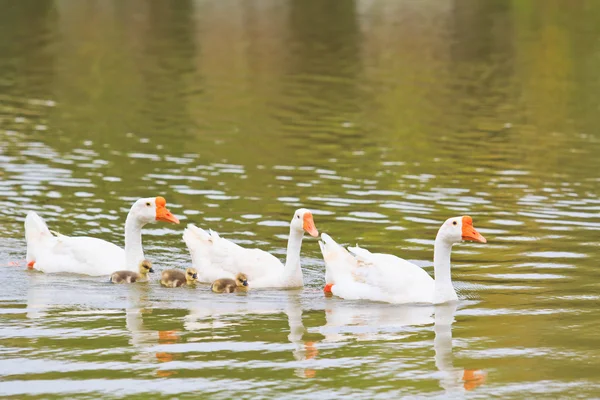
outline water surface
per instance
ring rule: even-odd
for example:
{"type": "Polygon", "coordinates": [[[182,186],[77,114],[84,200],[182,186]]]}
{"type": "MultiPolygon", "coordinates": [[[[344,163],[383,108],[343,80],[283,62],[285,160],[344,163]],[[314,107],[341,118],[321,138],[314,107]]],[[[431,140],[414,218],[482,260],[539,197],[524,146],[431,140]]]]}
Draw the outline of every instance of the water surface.
{"type": "MultiPolygon", "coordinates": [[[[571,398],[596,396],[600,387],[597,262],[600,224],[600,112],[600,8],[592,1],[320,1],[54,1],[0,1],[0,239],[0,395],[18,398],[89,397],[331,398],[436,397],[571,398]],[[421,307],[350,301],[323,297],[324,267],[316,240],[306,237],[302,251],[304,290],[255,290],[245,295],[215,296],[207,288],[165,290],[156,283],[114,287],[101,278],[46,275],[25,269],[24,217],[29,209],[39,212],[53,229],[68,235],[91,235],[121,244],[125,215],[135,198],[162,195],[184,225],[191,222],[213,229],[243,245],[260,247],[284,259],[289,220],[299,206],[313,209],[317,227],[340,242],[404,256],[432,273],[433,240],[440,224],[448,217],[469,214],[489,244],[458,244],[453,251],[453,278],[461,300],[457,306],[421,307]]],[[[190,257],[181,239],[182,226],[155,224],[144,229],[144,248],[157,270],[190,265],[190,257]]]]}

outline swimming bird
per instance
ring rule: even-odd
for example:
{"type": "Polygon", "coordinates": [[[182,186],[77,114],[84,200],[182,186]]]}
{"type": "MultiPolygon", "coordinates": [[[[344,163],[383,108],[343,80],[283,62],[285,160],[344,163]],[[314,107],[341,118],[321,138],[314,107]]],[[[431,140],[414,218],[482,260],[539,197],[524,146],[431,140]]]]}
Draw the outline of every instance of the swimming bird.
{"type": "Polygon", "coordinates": [[[141,230],[144,225],[158,221],[170,222],[178,224],[179,220],[166,208],[166,200],[161,196],[154,198],[143,198],[134,202],[127,216],[125,224],[125,249],[107,241],[91,237],[71,237],[50,231],[42,218],[33,211],[29,212],[25,220],[25,234],[27,245],[27,254],[26,258],[29,268],[38,270],[47,273],[63,272],[96,276],[107,275],[119,270],[137,271],[140,264],[145,258],[142,246],[142,239],[141,230]]]}
{"type": "Polygon", "coordinates": [[[196,269],[192,268],[188,268],[184,271],[177,269],[171,269],[163,271],[161,275],[161,285],[172,288],[177,287],[184,285],[194,285],[197,281],[198,275],[196,269]]]}
{"type": "Polygon", "coordinates": [[[347,299],[365,299],[395,303],[429,303],[438,304],[458,300],[457,294],[451,282],[450,259],[452,245],[465,240],[486,243],[486,239],[473,227],[472,218],[468,216],[450,218],[444,222],[437,234],[434,247],[434,268],[435,280],[423,269],[417,265],[390,254],[372,253],[358,246],[346,249],[338,244],[327,234],[322,234],[319,242],[326,266],[326,282],[325,291],[331,291],[334,295],[347,299]]]}
{"type": "Polygon", "coordinates": [[[295,212],[290,225],[290,232],[287,247],[287,253],[285,265],[277,258],[268,252],[258,249],[250,249],[244,248],[227,239],[220,237],[218,233],[213,231],[208,232],[191,224],[184,231],[183,238],[191,254],[193,265],[197,268],[200,281],[209,283],[221,278],[235,279],[236,274],[241,272],[247,276],[250,286],[254,288],[271,287],[303,287],[303,277],[300,262],[300,252],[304,231],[314,237],[318,237],[318,231],[315,226],[312,214],[309,210],[302,208],[295,212]]]}
{"type": "Polygon", "coordinates": [[[128,270],[117,271],[112,274],[110,278],[110,281],[117,284],[122,283],[131,283],[144,281],[148,281],[148,273],[154,272],[151,262],[147,260],[143,260],[140,264],[139,268],[139,272],[127,271],[128,270]]]}
{"type": "Polygon", "coordinates": [[[238,273],[234,279],[225,278],[223,279],[219,279],[212,283],[211,290],[216,293],[222,293],[224,292],[229,293],[242,291],[245,292],[248,290],[248,283],[247,276],[242,273],[238,273]]]}

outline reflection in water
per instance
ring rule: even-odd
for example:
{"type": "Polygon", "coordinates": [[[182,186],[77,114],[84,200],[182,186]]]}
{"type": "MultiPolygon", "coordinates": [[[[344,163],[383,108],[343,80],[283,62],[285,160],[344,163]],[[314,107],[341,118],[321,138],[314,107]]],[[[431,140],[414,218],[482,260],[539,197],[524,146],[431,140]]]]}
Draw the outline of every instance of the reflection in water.
{"type": "Polygon", "coordinates": [[[325,309],[326,324],[318,330],[325,337],[324,342],[336,342],[354,339],[362,341],[382,341],[403,338],[405,333],[410,331],[411,327],[434,324],[435,340],[434,338],[435,364],[440,373],[439,377],[440,385],[448,394],[474,389],[485,382],[486,373],[481,370],[455,368],[453,364],[452,327],[458,304],[457,302],[440,305],[430,306],[390,305],[375,303],[367,303],[363,304],[351,302],[334,300],[329,302],[325,309]]]}
{"type": "MultiPolygon", "coordinates": [[[[132,360],[155,365],[157,360],[161,362],[168,362],[176,358],[170,353],[165,351],[156,352],[152,349],[158,344],[169,345],[177,342],[181,339],[177,330],[157,330],[149,329],[144,323],[144,318],[153,319],[154,310],[149,299],[150,287],[146,283],[123,285],[116,290],[114,285],[104,281],[98,289],[98,279],[88,279],[86,283],[67,275],[47,275],[31,271],[29,279],[27,301],[27,311],[26,316],[31,319],[52,320],[58,316],[63,315],[69,316],[65,321],[65,325],[86,321],[86,316],[98,314],[105,317],[124,311],[125,315],[124,325],[129,335],[128,348],[122,350],[126,353],[133,353],[132,360]],[[123,303],[127,303],[124,310],[120,308],[123,303]],[[78,283],[83,285],[75,287],[78,283]]],[[[163,377],[173,375],[176,371],[170,370],[163,370],[157,369],[156,374],[163,377]]],[[[73,334],[87,336],[88,334],[81,330],[73,334]]]]}
{"type": "Polygon", "coordinates": [[[27,318],[36,319],[46,316],[47,310],[50,306],[50,298],[46,295],[46,291],[41,288],[42,283],[45,276],[31,270],[27,288],[27,318]]]}
{"type": "Polygon", "coordinates": [[[135,350],[135,355],[132,357],[136,360],[146,362],[152,362],[154,359],[152,353],[147,349],[156,344],[159,338],[157,332],[144,328],[144,315],[150,315],[152,312],[148,299],[147,287],[144,285],[132,284],[126,286],[127,294],[127,306],[125,309],[125,318],[126,328],[130,335],[129,343],[135,350]]]}
{"type": "MultiPolygon", "coordinates": [[[[302,340],[306,330],[302,320],[302,312],[301,299],[299,294],[290,292],[288,295],[288,300],[284,307],[284,312],[287,316],[290,332],[287,339],[294,345],[293,356],[296,361],[302,361],[316,358],[320,354],[313,341],[305,341],[302,340]]],[[[297,368],[295,372],[298,377],[307,378],[313,378],[316,374],[316,370],[308,368],[297,368]]]]}
{"type": "MultiPolygon", "coordinates": [[[[84,318],[86,313],[77,310],[95,309],[106,315],[113,313],[106,308],[125,302],[125,327],[129,335],[129,351],[133,350],[132,359],[150,365],[169,363],[179,358],[178,354],[194,347],[179,348],[169,351],[169,346],[182,341],[182,336],[194,332],[206,332],[210,338],[221,335],[226,338],[230,329],[253,320],[265,320],[282,313],[286,316],[289,332],[286,338],[292,346],[290,352],[297,363],[312,360],[311,367],[295,366],[295,375],[302,378],[314,378],[318,376],[319,362],[319,351],[315,340],[308,341],[303,339],[307,331],[303,322],[302,295],[300,291],[284,291],[276,304],[270,301],[251,299],[246,295],[218,296],[208,292],[208,296],[199,302],[193,302],[179,322],[168,309],[158,313],[148,299],[154,289],[158,289],[157,294],[169,296],[176,292],[146,284],[123,285],[119,287],[103,282],[99,291],[95,280],[90,278],[87,285],[74,287],[81,281],[70,277],[29,272],[27,317],[37,319],[52,318],[52,310],[69,309],[71,322],[84,318]],[[164,314],[173,319],[169,329],[150,329],[144,321],[146,319],[163,324],[164,314]],[[119,291],[115,303],[115,287],[119,291]],[[65,284],[70,288],[65,291],[65,284]]],[[[469,370],[454,367],[452,359],[452,325],[458,304],[431,306],[403,306],[366,302],[351,302],[329,297],[325,303],[325,324],[317,329],[324,338],[319,342],[325,346],[354,339],[363,342],[385,342],[391,340],[405,339],[416,327],[425,327],[434,324],[435,364],[440,373],[440,384],[448,394],[473,389],[485,382],[485,373],[480,370],[469,370]]],[[[159,368],[155,371],[158,377],[170,377],[178,372],[171,367],[159,368]]],[[[196,290],[183,290],[176,293],[185,295],[195,295],[196,290]]]]}
{"type": "Polygon", "coordinates": [[[326,323],[320,330],[325,342],[334,342],[347,340],[351,338],[359,340],[382,340],[387,336],[394,337],[407,326],[427,325],[432,323],[433,306],[390,306],[374,302],[356,303],[332,298],[325,307],[326,323]]]}
{"type": "Polygon", "coordinates": [[[464,390],[471,390],[484,383],[486,378],[486,372],[481,370],[455,368],[453,364],[452,343],[452,326],[458,303],[454,303],[435,306],[435,322],[434,326],[435,336],[434,342],[435,354],[435,362],[436,366],[441,373],[440,384],[448,394],[452,393],[461,392],[464,390]]]}
{"type": "MultiPolygon", "coordinates": [[[[301,296],[299,292],[294,290],[286,290],[278,300],[277,304],[260,301],[228,301],[224,298],[220,301],[203,302],[190,308],[190,313],[184,317],[184,326],[186,330],[193,331],[206,330],[217,331],[246,322],[250,319],[270,318],[274,315],[283,313],[286,315],[289,328],[288,340],[293,345],[292,356],[297,361],[303,361],[316,358],[319,353],[314,342],[302,340],[306,330],[302,320],[302,313],[301,296]]],[[[307,368],[296,368],[295,373],[298,377],[311,378],[316,375],[316,370],[307,368]]],[[[211,296],[216,299],[219,295],[211,296]]],[[[242,300],[245,296],[239,296],[242,300]]]]}

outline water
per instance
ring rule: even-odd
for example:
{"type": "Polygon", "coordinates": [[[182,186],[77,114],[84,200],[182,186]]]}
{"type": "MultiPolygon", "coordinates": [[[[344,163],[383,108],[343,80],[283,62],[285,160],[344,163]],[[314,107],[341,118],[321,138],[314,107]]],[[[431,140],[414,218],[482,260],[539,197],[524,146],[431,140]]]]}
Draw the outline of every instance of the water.
{"type": "MultiPolygon", "coordinates": [[[[0,395],[18,398],[88,397],[335,398],[429,397],[580,398],[597,396],[600,385],[597,321],[600,212],[599,177],[600,7],[589,1],[314,1],[130,1],[0,1],[0,272],[0,395]],[[432,272],[433,238],[443,219],[468,213],[489,244],[460,244],[453,249],[453,279],[461,300],[456,307],[413,307],[323,297],[324,265],[315,239],[305,238],[302,250],[304,290],[255,290],[246,295],[216,296],[205,285],[196,289],[166,290],[156,284],[114,287],[101,278],[46,275],[26,270],[23,223],[27,210],[37,210],[53,229],[69,235],[91,235],[121,244],[125,215],[135,198],[164,195],[172,212],[185,224],[192,222],[216,230],[244,245],[260,247],[284,259],[288,221],[300,205],[314,210],[316,226],[340,242],[404,256],[432,272]]],[[[158,270],[189,265],[191,259],[181,239],[182,226],[155,224],[144,229],[144,249],[158,270]]]]}

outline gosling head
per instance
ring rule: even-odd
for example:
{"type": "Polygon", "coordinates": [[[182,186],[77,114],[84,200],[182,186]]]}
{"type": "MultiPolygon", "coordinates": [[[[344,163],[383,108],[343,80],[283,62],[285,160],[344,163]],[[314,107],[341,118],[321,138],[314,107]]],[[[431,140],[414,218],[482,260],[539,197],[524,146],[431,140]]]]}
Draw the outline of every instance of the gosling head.
{"type": "Polygon", "coordinates": [[[198,279],[198,277],[196,269],[192,268],[187,268],[186,271],[186,280],[188,284],[190,284],[195,283],[198,279]]]}
{"type": "Polygon", "coordinates": [[[460,217],[456,217],[446,220],[439,230],[436,239],[441,239],[448,243],[453,244],[459,243],[464,240],[469,241],[473,241],[482,243],[486,243],[488,241],[474,228],[472,218],[469,216],[464,216],[460,217]]]}
{"type": "Polygon", "coordinates": [[[150,273],[154,272],[152,265],[150,261],[146,259],[145,259],[140,263],[139,270],[140,274],[145,275],[148,273],[150,273]]]}
{"type": "Polygon", "coordinates": [[[303,208],[296,210],[293,218],[291,222],[291,228],[299,232],[303,232],[305,231],[309,234],[314,237],[318,237],[319,234],[314,222],[312,214],[308,209],[303,208]]]}
{"type": "Polygon", "coordinates": [[[243,287],[241,286],[247,287],[248,285],[248,279],[246,275],[242,273],[238,273],[236,276],[236,285],[239,287],[243,287]]]}

